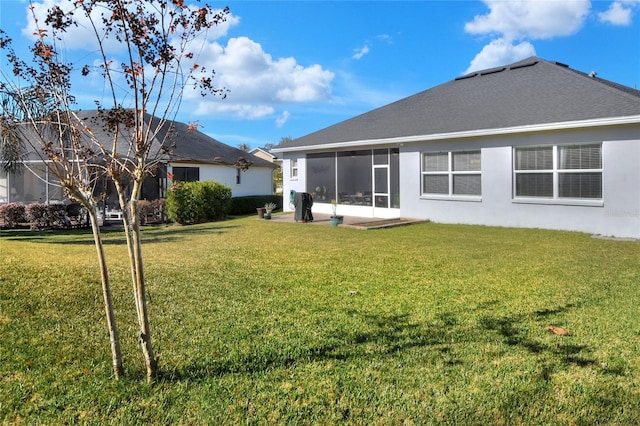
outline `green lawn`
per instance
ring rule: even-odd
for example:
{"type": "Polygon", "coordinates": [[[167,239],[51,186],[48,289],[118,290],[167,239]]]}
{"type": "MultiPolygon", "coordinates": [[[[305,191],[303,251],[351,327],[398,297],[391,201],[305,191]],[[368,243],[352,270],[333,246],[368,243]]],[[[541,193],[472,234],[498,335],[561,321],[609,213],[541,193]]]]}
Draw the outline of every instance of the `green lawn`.
{"type": "Polygon", "coordinates": [[[110,355],[94,247],[89,233],[58,234],[2,231],[0,238],[0,419],[1,423],[194,424],[640,424],[640,243],[597,239],[585,234],[501,228],[424,224],[370,231],[265,221],[249,217],[211,224],[144,228],[145,252],[152,333],[161,364],[161,376],[153,385],[146,384],[136,337],[135,315],[124,242],[120,232],[105,232],[127,378],[118,382],[111,378],[110,355]],[[551,325],[565,327],[572,336],[559,337],[544,330],[551,325]]]}

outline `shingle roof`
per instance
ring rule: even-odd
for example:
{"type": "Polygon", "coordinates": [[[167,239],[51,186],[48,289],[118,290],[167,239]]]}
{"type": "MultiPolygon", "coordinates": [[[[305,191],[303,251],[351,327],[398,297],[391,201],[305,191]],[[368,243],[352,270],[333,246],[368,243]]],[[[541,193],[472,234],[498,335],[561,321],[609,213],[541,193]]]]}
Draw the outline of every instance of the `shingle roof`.
{"type": "Polygon", "coordinates": [[[489,129],[498,129],[556,123],[640,115],[640,91],[574,70],[563,64],[533,57],[515,63],[469,74],[302,137],[283,143],[275,149],[318,146],[337,143],[444,134],[489,129]]]}
{"type": "MultiPolygon", "coordinates": [[[[187,124],[175,121],[163,126],[163,130],[154,141],[153,152],[159,152],[161,142],[164,138],[172,123],[174,130],[173,134],[169,135],[165,145],[172,145],[169,155],[165,156],[165,161],[180,162],[191,162],[226,165],[235,165],[240,157],[252,162],[253,166],[274,168],[272,163],[249,153],[223,143],[191,127],[187,124]]],[[[112,141],[112,136],[103,129],[96,110],[83,110],[76,113],[86,126],[91,128],[92,133],[97,140],[112,141]]],[[[119,140],[118,149],[122,155],[127,155],[128,143],[126,137],[119,140]]],[[[30,129],[26,127],[23,131],[26,137],[30,137],[35,140],[30,129]]],[[[31,151],[27,159],[39,159],[40,157],[31,151]]],[[[151,121],[151,116],[147,115],[147,120],[151,121]]]]}
{"type": "Polygon", "coordinates": [[[180,162],[184,161],[219,164],[235,164],[240,156],[252,162],[254,166],[275,167],[272,163],[256,156],[250,153],[225,144],[197,130],[190,130],[187,124],[178,122],[174,122],[174,127],[177,135],[172,139],[175,141],[175,146],[172,150],[172,161],[180,162]]]}

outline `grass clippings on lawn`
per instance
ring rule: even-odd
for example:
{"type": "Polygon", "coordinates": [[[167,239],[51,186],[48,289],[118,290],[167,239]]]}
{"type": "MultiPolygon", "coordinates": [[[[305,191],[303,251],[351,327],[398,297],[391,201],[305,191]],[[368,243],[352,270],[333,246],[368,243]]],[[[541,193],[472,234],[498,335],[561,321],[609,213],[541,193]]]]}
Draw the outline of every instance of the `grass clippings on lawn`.
{"type": "Polygon", "coordinates": [[[640,424],[640,315],[640,243],[590,238],[585,234],[536,230],[443,225],[428,223],[367,232],[341,227],[332,230],[245,218],[210,224],[145,228],[143,234],[152,336],[160,359],[161,377],[152,385],[146,384],[139,351],[124,240],[119,232],[104,232],[122,342],[127,379],[117,382],[111,378],[110,357],[95,256],[90,233],[75,231],[67,234],[2,231],[0,239],[0,420],[4,423],[174,424],[640,424]],[[571,335],[562,337],[546,330],[549,326],[565,329],[571,335]]]}

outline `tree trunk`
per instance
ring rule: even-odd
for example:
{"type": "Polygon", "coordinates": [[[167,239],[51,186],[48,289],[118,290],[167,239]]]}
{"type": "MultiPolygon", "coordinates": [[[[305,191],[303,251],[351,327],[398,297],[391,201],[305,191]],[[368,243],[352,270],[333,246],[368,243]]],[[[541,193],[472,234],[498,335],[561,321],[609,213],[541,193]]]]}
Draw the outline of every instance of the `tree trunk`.
{"type": "Polygon", "coordinates": [[[152,381],[157,375],[158,362],[154,354],[150,330],[146,298],[146,285],[144,276],[142,251],[140,233],[140,222],[138,212],[138,201],[142,181],[135,180],[133,183],[132,193],[127,203],[125,189],[116,183],[116,186],[121,206],[126,210],[123,216],[123,223],[126,237],[131,270],[135,303],[140,330],[139,340],[145,364],[147,381],[152,381]]]}
{"type": "Polygon", "coordinates": [[[110,287],[110,283],[102,240],[94,206],[86,206],[89,210],[89,216],[93,233],[94,241],[97,253],[102,285],[104,304],[111,347],[113,371],[116,379],[120,379],[124,373],[118,330],[115,315],[110,287]]]}

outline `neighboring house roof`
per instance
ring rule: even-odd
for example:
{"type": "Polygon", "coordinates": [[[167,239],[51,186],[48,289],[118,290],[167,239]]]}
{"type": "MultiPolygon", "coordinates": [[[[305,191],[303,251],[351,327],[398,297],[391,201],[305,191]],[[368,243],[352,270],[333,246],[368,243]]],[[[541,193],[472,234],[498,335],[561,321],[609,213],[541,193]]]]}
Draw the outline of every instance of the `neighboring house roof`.
{"type": "Polygon", "coordinates": [[[262,158],[268,161],[272,162],[278,158],[270,152],[265,148],[263,148],[257,147],[248,152],[255,155],[260,158],[262,158]]]}
{"type": "MultiPolygon", "coordinates": [[[[240,157],[252,162],[252,166],[274,168],[273,163],[218,141],[187,124],[175,121],[168,121],[173,124],[173,134],[169,135],[166,144],[168,148],[168,154],[163,154],[164,160],[170,162],[198,163],[228,165],[235,165],[240,157]]],[[[112,138],[111,134],[103,128],[98,118],[96,110],[83,110],[76,113],[85,126],[89,127],[97,140],[104,140],[107,147],[112,138]]],[[[152,152],[161,152],[161,141],[165,139],[171,124],[167,124],[153,142],[152,152]]],[[[126,137],[121,137],[117,149],[123,155],[130,155],[127,151],[129,144],[126,137]]],[[[25,137],[37,140],[30,126],[23,126],[23,133],[25,137]]],[[[30,149],[26,159],[36,160],[42,158],[30,149]]],[[[147,121],[151,119],[151,115],[147,115],[147,121]]]]}
{"type": "Polygon", "coordinates": [[[170,158],[170,162],[194,162],[216,164],[224,164],[235,165],[240,157],[252,162],[253,166],[262,167],[275,167],[271,162],[239,149],[225,144],[197,130],[190,130],[188,124],[177,122],[173,122],[176,133],[172,140],[175,141],[175,146],[172,150],[172,154],[170,158]]]}
{"type": "Polygon", "coordinates": [[[538,129],[581,127],[589,125],[640,123],[640,91],[574,70],[563,64],[533,57],[512,64],[467,74],[448,82],[302,137],[283,143],[273,150],[279,152],[346,146],[367,143],[382,143],[441,139],[447,137],[464,137],[538,129]]]}

